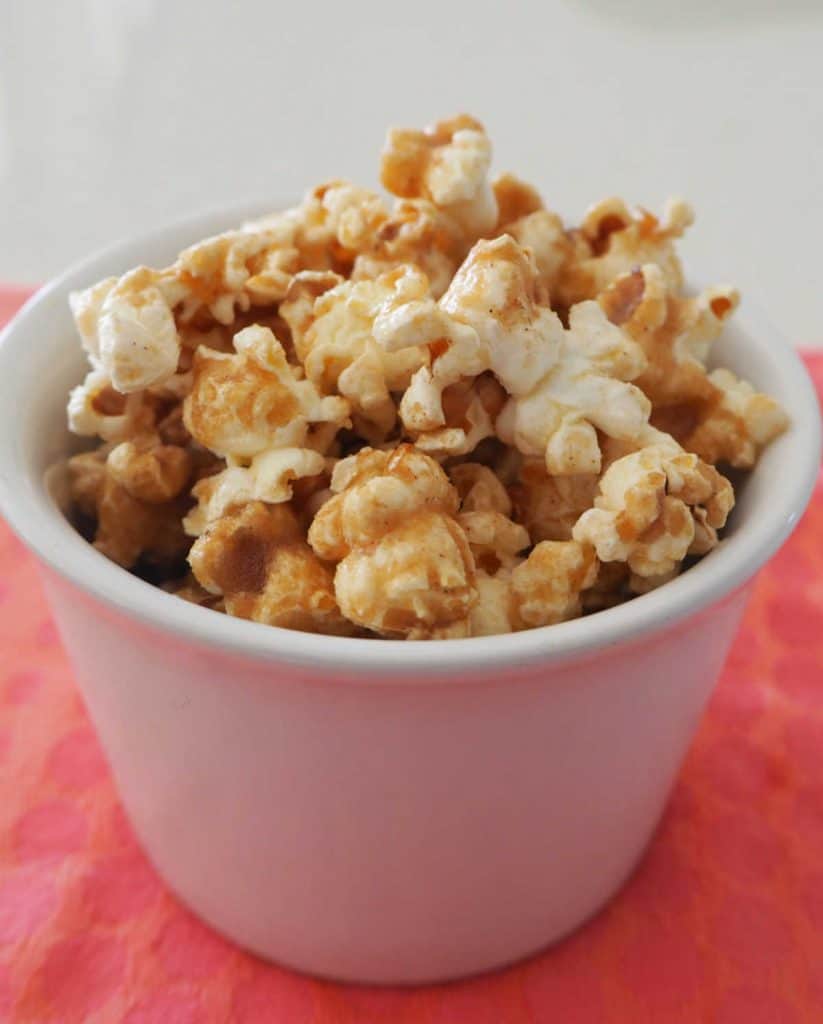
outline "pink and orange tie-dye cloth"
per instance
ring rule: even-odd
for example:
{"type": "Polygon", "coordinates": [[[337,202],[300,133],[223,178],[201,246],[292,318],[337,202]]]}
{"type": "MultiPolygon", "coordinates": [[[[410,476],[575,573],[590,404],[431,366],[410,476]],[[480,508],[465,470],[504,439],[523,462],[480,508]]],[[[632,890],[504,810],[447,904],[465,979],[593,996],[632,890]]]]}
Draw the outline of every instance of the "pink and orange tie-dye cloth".
{"type": "MultiPolygon", "coordinates": [[[[495,974],[460,983],[409,990],[374,989],[321,982],[272,966],[232,946],[191,916],[166,889],[141,852],[123,813],[41,592],[33,558],[0,523],[0,1021],[40,1024],[268,1024],[463,1024],[681,1024],[819,1024],[823,1017],[823,484],[819,480],[813,504],[792,539],[761,576],[737,641],[656,837],[636,874],[609,907],[570,939],[530,960],[495,974]]],[[[0,323],[11,315],[25,293],[0,290],[0,323]]],[[[823,393],[823,354],[807,358],[823,393]]]]}

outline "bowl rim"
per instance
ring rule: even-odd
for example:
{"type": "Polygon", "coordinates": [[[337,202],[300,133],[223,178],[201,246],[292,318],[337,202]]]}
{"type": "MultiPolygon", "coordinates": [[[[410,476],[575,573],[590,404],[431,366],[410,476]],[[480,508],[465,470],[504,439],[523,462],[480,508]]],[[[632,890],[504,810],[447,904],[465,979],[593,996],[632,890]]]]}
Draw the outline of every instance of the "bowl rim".
{"type": "Polygon", "coordinates": [[[271,201],[238,203],[184,217],[115,242],[76,263],[35,292],[0,334],[0,514],[39,560],[65,580],[127,617],[209,648],[267,662],[279,662],[363,677],[457,676],[471,670],[481,673],[538,662],[549,664],[623,644],[664,629],[716,603],[745,584],[774,553],[793,530],[812,494],[820,465],[820,418],[816,393],[799,355],[750,304],[737,311],[736,322],[783,383],[782,391],[792,394],[791,427],[779,442],[786,448],[782,462],[794,468],[762,509],[689,570],[656,591],[586,617],[518,633],[415,643],[309,634],[234,618],[184,601],[131,575],[96,551],[68,523],[13,443],[12,376],[2,368],[25,356],[27,329],[44,305],[105,275],[132,250],[191,232],[192,240],[204,236],[204,225],[237,222],[283,206],[271,201]],[[26,474],[28,487],[14,486],[20,471],[26,474]]]}

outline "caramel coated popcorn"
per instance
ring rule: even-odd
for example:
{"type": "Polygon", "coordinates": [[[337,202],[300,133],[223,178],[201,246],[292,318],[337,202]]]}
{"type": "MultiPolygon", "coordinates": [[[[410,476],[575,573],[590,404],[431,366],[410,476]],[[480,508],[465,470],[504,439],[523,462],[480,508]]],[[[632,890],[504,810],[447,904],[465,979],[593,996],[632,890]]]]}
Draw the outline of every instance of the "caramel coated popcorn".
{"type": "Polygon", "coordinates": [[[95,445],[66,463],[72,515],[79,530],[104,556],[190,604],[263,624],[329,635],[416,640],[464,638],[546,627],[652,593],[718,545],[736,497],[727,469],[748,470],[790,421],[777,402],[713,359],[713,348],[741,300],[735,288],[720,284],[688,291],[676,247],[694,214],[683,200],[670,200],[660,216],[612,197],[591,206],[577,226],[568,226],[531,185],[508,173],[491,178],[492,147],[483,125],[465,114],[422,129],[392,129],[381,154],[380,179],[389,197],[337,178],[309,190],[300,204],[190,245],[166,268],[139,267],[72,294],[70,305],[91,368],[68,398],[69,428],[95,445]]]}
{"type": "Polygon", "coordinates": [[[335,591],[340,608],[349,620],[380,635],[422,638],[461,630],[476,599],[474,561],[467,537],[455,517],[460,503],[456,492],[439,464],[410,444],[404,444],[389,452],[367,448],[337,464],[331,479],[332,498],[319,509],[308,532],[308,541],[319,558],[337,563],[335,591]]]}

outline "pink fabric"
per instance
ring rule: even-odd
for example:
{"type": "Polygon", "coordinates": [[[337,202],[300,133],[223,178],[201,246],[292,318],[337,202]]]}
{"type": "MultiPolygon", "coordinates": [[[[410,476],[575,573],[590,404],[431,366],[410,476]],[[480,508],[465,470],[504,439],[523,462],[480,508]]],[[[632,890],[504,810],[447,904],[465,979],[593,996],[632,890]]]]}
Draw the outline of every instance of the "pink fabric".
{"type": "MultiPolygon", "coordinates": [[[[813,504],[792,540],[762,574],[733,652],[689,756],[657,836],[637,873],[609,907],[569,940],[529,961],[492,975],[456,984],[410,990],[378,990],[320,982],[262,962],[230,945],[191,916],[164,887],[135,842],[77,691],[40,589],[32,558],[0,523],[0,1020],[45,1024],[203,1024],[207,1022],[353,1024],[357,1022],[511,1024],[556,1021],[566,1024],[651,1024],[708,1021],[718,1024],[790,1024],[823,1021],[823,573],[823,484],[819,481],[813,504]]],[[[0,318],[10,315],[25,293],[0,290],[0,318]]],[[[807,359],[823,392],[823,353],[807,359]]]]}

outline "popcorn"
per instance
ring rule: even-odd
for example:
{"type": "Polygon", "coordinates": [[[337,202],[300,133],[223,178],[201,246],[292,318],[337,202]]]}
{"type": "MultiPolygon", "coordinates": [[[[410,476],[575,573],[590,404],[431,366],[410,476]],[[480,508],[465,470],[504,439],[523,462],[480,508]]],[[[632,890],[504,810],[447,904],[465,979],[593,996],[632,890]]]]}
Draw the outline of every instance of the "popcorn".
{"type": "Polygon", "coordinates": [[[543,541],[537,545],[527,559],[513,570],[510,585],[513,608],[512,617],[515,629],[526,629],[551,624],[575,617],[580,613],[580,593],[593,584],[597,573],[597,560],[592,549],[583,543],[572,541],[543,541]]]}
{"type": "Polygon", "coordinates": [[[140,267],[118,278],[109,278],[69,298],[80,337],[95,369],[105,371],[116,390],[127,394],[161,383],[176,372],[181,346],[179,328],[193,320],[204,309],[218,324],[229,325],[253,304],[269,304],[282,300],[295,273],[302,269],[329,269],[338,261],[350,269],[358,249],[367,246],[388,214],[379,197],[348,183],[335,181],[311,191],[301,206],[202,241],[182,251],[173,265],[163,271],[140,267]]]}
{"type": "Polygon", "coordinates": [[[175,564],[185,556],[188,545],[181,526],[183,507],[182,501],[146,502],[138,499],[116,480],[108,466],[106,453],[103,449],[71,457],[68,461],[69,488],[75,507],[87,517],[97,521],[93,545],[107,557],[125,568],[132,568],[141,559],[160,564],[175,564]]]}
{"type": "Polygon", "coordinates": [[[651,263],[617,278],[598,300],[612,322],[620,324],[643,348],[649,363],[636,382],[654,404],[653,423],[674,435],[681,445],[712,464],[722,460],[737,468],[751,468],[760,449],[785,429],[788,420],[776,402],[723,368],[710,373],[705,366],[711,344],[721,333],[724,323],[740,303],[737,290],[722,285],[709,288],[689,299],[675,294],[667,285],[661,268],[651,263]]]}
{"type": "Polygon", "coordinates": [[[475,584],[478,596],[477,601],[470,614],[466,631],[467,635],[476,636],[499,635],[512,632],[513,628],[510,613],[511,591],[510,569],[502,569],[498,572],[491,574],[479,570],[476,575],[475,584]]]}
{"type": "Polygon", "coordinates": [[[323,473],[327,462],[320,453],[304,448],[276,448],[253,457],[248,467],[231,466],[198,482],[190,491],[197,503],[182,522],[186,533],[198,537],[209,525],[245,504],[256,501],[277,504],[289,501],[293,493],[293,485],[296,480],[315,477],[323,473]]]}
{"type": "Polygon", "coordinates": [[[717,369],[707,376],[714,390],[712,398],[698,405],[691,429],[681,419],[679,423],[671,423],[672,432],[687,450],[695,452],[704,460],[713,464],[723,462],[740,469],[751,469],[763,448],[786,429],[789,423],[787,415],[774,399],[756,391],[748,382],[740,379],[727,369],[717,369]]]}
{"type": "Polygon", "coordinates": [[[492,187],[498,207],[498,222],[494,233],[499,234],[508,233],[508,226],[513,222],[542,209],[544,204],[538,191],[532,186],[510,173],[503,173],[492,182],[492,187]]]}
{"type": "Polygon", "coordinates": [[[74,291],[69,294],[69,306],[84,349],[89,356],[93,365],[100,365],[100,341],[98,331],[98,325],[105,299],[117,283],[117,277],[108,277],[82,291],[74,291]]]}
{"type": "Polygon", "coordinates": [[[692,208],[681,199],[670,199],[665,206],[662,219],[642,208],[631,211],[622,200],[614,197],[602,201],[589,208],[579,229],[573,235],[575,253],[556,284],[556,297],[559,304],[567,307],[586,299],[593,299],[617,277],[639,265],[651,263],[659,266],[667,286],[677,292],[683,284],[682,269],[673,244],[694,220],[692,208]]]}
{"type": "Polygon", "coordinates": [[[297,360],[303,365],[310,350],[306,342],[306,337],[315,320],[314,309],[316,300],[322,295],[343,283],[344,279],[334,271],[301,271],[292,278],[279,309],[280,314],[289,330],[292,344],[297,360]]]}
{"type": "Polygon", "coordinates": [[[547,474],[544,459],[526,458],[522,464],[517,479],[510,489],[516,519],[527,528],[533,541],[553,540],[558,541],[571,539],[574,525],[582,513],[592,507],[598,486],[598,475],[594,473],[560,476],[547,474]]]}
{"type": "Polygon", "coordinates": [[[530,556],[512,569],[504,568],[495,574],[479,572],[477,577],[478,601],[470,616],[470,635],[476,636],[518,631],[554,624],[579,615],[581,610],[581,593],[595,582],[598,570],[598,563],[590,546],[572,541],[543,541],[535,547],[530,556]]]}
{"type": "Polygon", "coordinates": [[[642,347],[647,358],[647,366],[636,381],[657,408],[711,396],[713,390],[707,379],[706,360],[711,344],[721,333],[724,323],[740,302],[736,289],[722,286],[707,289],[697,296],[688,298],[679,296],[667,283],[662,269],[654,264],[647,264],[617,277],[597,299],[611,321],[619,325],[642,347]]]}
{"type": "Polygon", "coordinates": [[[161,381],[175,372],[179,353],[179,341],[174,319],[160,274],[142,266],[126,274],[118,280],[110,278],[82,292],[71,293],[70,303],[80,334],[93,366],[106,374],[114,388],[123,393],[136,392],[161,381]]]}
{"type": "Polygon", "coordinates": [[[454,517],[458,507],[458,495],[437,463],[410,445],[401,445],[390,453],[367,448],[336,465],[330,485],[335,496],[320,508],[308,533],[309,544],[321,559],[338,562],[334,590],[343,614],[352,622],[382,635],[422,638],[464,622],[476,599],[474,561],[464,533],[454,517]]]}
{"type": "Polygon", "coordinates": [[[426,199],[403,199],[397,201],[392,213],[375,234],[370,246],[359,253],[355,260],[351,277],[353,281],[368,280],[407,264],[414,264],[428,277],[432,294],[436,299],[445,292],[454,273],[466,252],[466,247],[459,224],[426,199]]]}
{"type": "Polygon", "coordinates": [[[528,254],[507,235],[493,241],[481,241],[474,246],[439,302],[427,301],[410,302],[381,317],[375,325],[375,337],[389,353],[411,346],[428,346],[432,367],[424,367],[415,375],[401,402],[401,416],[407,429],[425,431],[444,425],[443,392],[466,377],[474,378],[491,369],[508,393],[526,394],[549,369],[554,357],[544,338],[555,326],[556,317],[547,306],[540,306],[534,265],[528,254]]]}
{"type": "Polygon", "coordinates": [[[507,491],[496,474],[485,465],[469,462],[453,465],[448,472],[449,479],[457,491],[460,502],[460,511],[465,513],[473,512],[496,511],[508,516],[512,513],[512,502],[507,491]]]}
{"type": "Polygon", "coordinates": [[[101,369],[92,369],[81,384],[71,390],[68,403],[68,415],[69,429],[81,436],[96,436],[107,442],[121,440],[152,427],[156,408],[143,392],[126,396],[115,390],[107,374],[101,369]]]}
{"type": "Polygon", "coordinates": [[[631,439],[643,429],[652,409],[641,390],[629,382],[641,372],[645,364],[642,350],[619,329],[610,324],[595,302],[582,302],[571,308],[568,329],[563,329],[558,319],[551,339],[556,352],[555,363],[529,395],[521,398],[512,395],[497,422],[498,435],[527,455],[543,455],[548,473],[559,475],[576,475],[600,472],[601,454],[596,431],[617,439],[631,439]]]}
{"type": "Polygon", "coordinates": [[[464,463],[451,467],[449,477],[460,498],[460,509],[457,519],[465,534],[478,568],[492,575],[502,568],[511,568],[521,560],[516,556],[531,544],[529,533],[521,524],[511,521],[512,505],[507,492],[497,477],[488,467],[475,463],[464,463]]]}
{"type": "Polygon", "coordinates": [[[301,270],[349,269],[358,248],[366,245],[387,215],[381,199],[374,194],[343,181],[335,180],[309,191],[301,205],[198,243],[181,253],[173,268],[174,277],[181,282],[185,295],[180,314],[184,322],[190,321],[203,308],[219,323],[230,324],[238,311],[247,311],[252,304],[267,305],[282,300],[295,273],[301,270]]]}
{"type": "Polygon", "coordinates": [[[561,474],[595,472],[600,469],[600,453],[595,428],[617,438],[633,437],[649,418],[650,406],[642,392],[628,382],[646,366],[642,351],[624,332],[610,323],[595,302],[582,303],[571,310],[568,330],[544,303],[533,259],[511,238],[506,235],[492,242],[479,242],[472,250],[439,303],[428,301],[411,302],[380,318],[374,327],[377,338],[389,352],[410,344],[428,344],[432,364],[416,373],[399,406],[405,428],[412,432],[430,431],[444,425],[443,395],[446,388],[463,378],[491,370],[511,397],[495,423],[498,435],[527,455],[544,455],[549,472],[561,474]]]}
{"type": "Polygon", "coordinates": [[[388,191],[400,197],[428,199],[451,216],[472,240],[490,231],[497,223],[498,211],[495,194],[488,180],[488,173],[491,160],[491,145],[481,123],[466,115],[459,115],[453,119],[439,122],[423,131],[399,129],[390,129],[381,158],[381,182],[388,191]]]}
{"type": "Polygon", "coordinates": [[[382,155],[381,181],[395,197],[390,208],[376,193],[337,178],[309,190],[300,204],[190,245],[166,268],[140,267],[71,295],[70,305],[91,369],[68,398],[69,426],[77,434],[96,439],[97,448],[67,460],[68,496],[76,527],[108,558],[193,605],[271,625],[325,634],[410,639],[466,638],[544,627],[651,593],[715,547],[735,499],[732,486],[714,464],[747,469],[789,422],[780,405],[726,368],[709,366],[710,349],[740,300],[736,289],[720,285],[687,296],[675,244],[693,217],[685,202],[670,200],[661,218],[612,198],[596,204],[571,231],[532,187],[509,173],[490,181],[491,145],[480,123],[463,115],[422,130],[392,130],[382,155]]]}
{"type": "Polygon", "coordinates": [[[353,633],[353,627],[343,619],[335,601],[331,571],[314,554],[304,540],[297,518],[286,505],[269,506],[253,502],[222,518],[196,541],[190,552],[189,561],[197,581],[210,594],[221,596],[230,615],[272,625],[309,632],[345,635],[353,633]]]}
{"type": "Polygon", "coordinates": [[[518,563],[518,554],[531,545],[529,533],[522,525],[514,522],[503,513],[491,510],[461,512],[457,515],[457,520],[466,537],[477,567],[492,574],[502,567],[510,568],[518,563]]]}
{"type": "Polygon", "coordinates": [[[133,497],[151,504],[159,504],[170,501],[180,495],[186,487],[192,474],[193,467],[191,454],[185,448],[163,443],[157,435],[142,435],[134,439],[121,442],[108,454],[107,467],[110,476],[133,497]]]}
{"type": "MultiPolygon", "coordinates": [[[[396,419],[396,407],[391,393],[404,390],[413,374],[425,361],[425,353],[412,351],[386,352],[374,340],[374,324],[379,315],[386,316],[399,304],[416,301],[428,294],[428,283],[424,275],[411,265],[380,275],[375,281],[345,282],[325,291],[316,298],[310,315],[297,298],[302,283],[299,278],[284,314],[291,329],[296,350],[303,363],[308,380],[324,393],[337,391],[348,400],[363,432],[368,436],[382,439],[391,431],[396,419]]],[[[309,286],[316,285],[316,278],[304,282],[309,286]]]]}
{"type": "Polygon", "coordinates": [[[74,511],[88,519],[96,518],[98,505],[106,478],[106,462],[111,446],[105,445],[93,451],[80,453],[71,457],[66,464],[69,493],[74,511]]]}
{"type": "Polygon", "coordinates": [[[440,302],[440,308],[455,324],[455,337],[445,336],[453,344],[433,361],[433,374],[442,380],[448,367],[463,362],[467,367],[461,375],[477,375],[471,364],[480,363],[482,370],[491,369],[508,393],[519,397],[528,394],[550,369],[556,358],[549,338],[560,322],[545,303],[546,296],[540,286],[532,256],[507,235],[494,240],[478,242],[466,258],[440,302]]]}
{"type": "Polygon", "coordinates": [[[332,250],[333,258],[346,260],[345,256],[335,250],[335,246],[352,253],[360,252],[371,244],[376,234],[388,217],[388,212],[383,201],[377,194],[348,182],[337,179],[320,186],[309,192],[304,202],[304,221],[299,242],[332,250]]]}
{"type": "Polygon", "coordinates": [[[574,247],[564,228],[562,220],[554,213],[545,209],[539,209],[507,224],[504,230],[523,247],[531,250],[541,282],[551,295],[554,291],[558,280],[573,258],[574,247]]]}
{"type": "Polygon", "coordinates": [[[234,337],[235,354],[227,354],[203,348],[197,349],[193,367],[194,381],[192,389],[184,404],[184,418],[187,429],[197,441],[218,455],[235,459],[248,459],[272,448],[305,446],[310,424],[332,423],[339,427],[348,420],[349,406],[345,399],[337,396],[323,397],[312,382],[299,379],[294,368],[287,361],[283,348],[270,329],[252,325],[234,337]]]}
{"type": "Polygon", "coordinates": [[[601,562],[625,562],[637,576],[650,577],[670,572],[690,553],[703,554],[717,544],[717,530],[723,526],[735,500],[731,484],[712,467],[705,464],[696,455],[682,451],[673,443],[650,445],[615,461],[603,475],[594,507],[583,513],[572,531],[574,540],[593,545],[601,562]]]}
{"type": "Polygon", "coordinates": [[[436,457],[465,455],[474,451],[482,440],[495,436],[495,422],[506,400],[506,393],[491,374],[484,374],[474,380],[464,379],[446,388],[442,395],[443,426],[433,430],[419,432],[412,430],[408,431],[409,436],[420,449],[436,457]]]}

